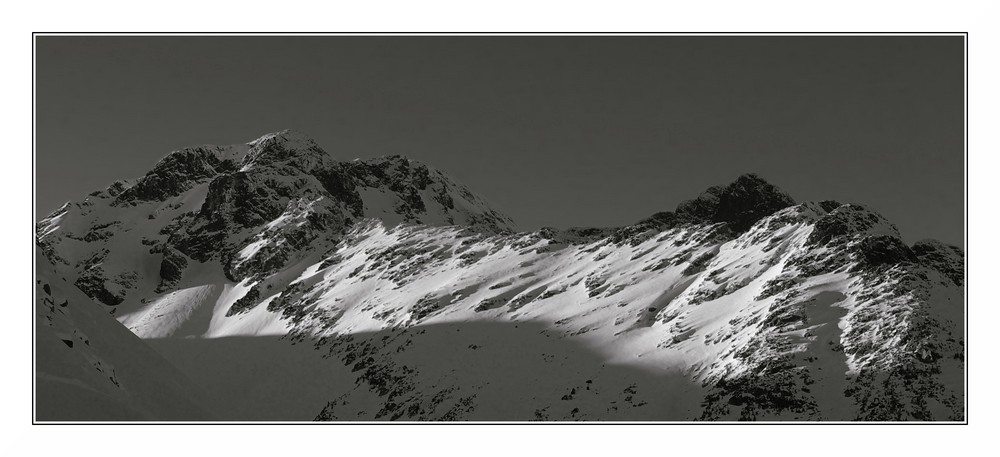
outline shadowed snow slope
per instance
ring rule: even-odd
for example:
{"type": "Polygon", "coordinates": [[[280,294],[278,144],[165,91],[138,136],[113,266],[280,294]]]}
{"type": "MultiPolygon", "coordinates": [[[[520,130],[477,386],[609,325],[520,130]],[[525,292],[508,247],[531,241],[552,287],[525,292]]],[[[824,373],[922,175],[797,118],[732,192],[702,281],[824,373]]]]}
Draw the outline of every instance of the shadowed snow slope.
{"type": "Polygon", "coordinates": [[[757,175],[743,175],[729,185],[710,188],[695,199],[626,227],[553,229],[515,234],[511,221],[452,178],[399,156],[340,163],[301,134],[285,131],[239,146],[190,148],[170,154],[142,179],[118,182],[78,203],[69,203],[37,224],[37,243],[54,268],[211,394],[205,406],[227,420],[956,420],[964,419],[963,252],[933,240],[905,246],[894,226],[868,207],[827,201],[801,204],[757,175]]]}
{"type": "Polygon", "coordinates": [[[60,279],[46,259],[39,255],[36,298],[36,407],[35,418],[40,421],[64,421],[93,420],[110,421],[133,420],[212,420],[217,418],[206,404],[206,396],[189,379],[120,324],[101,307],[76,288],[60,279]]]}

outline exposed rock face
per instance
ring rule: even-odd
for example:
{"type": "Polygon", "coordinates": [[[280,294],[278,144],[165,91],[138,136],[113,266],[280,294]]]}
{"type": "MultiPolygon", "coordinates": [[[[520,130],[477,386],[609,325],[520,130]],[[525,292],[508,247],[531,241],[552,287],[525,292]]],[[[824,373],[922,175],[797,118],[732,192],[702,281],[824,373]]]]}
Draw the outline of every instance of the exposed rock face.
{"type": "Polygon", "coordinates": [[[281,132],[266,135],[248,144],[249,148],[242,161],[242,170],[265,168],[275,170],[280,170],[281,174],[288,174],[289,171],[296,170],[306,173],[310,173],[316,169],[327,165],[333,162],[333,158],[329,155],[311,139],[298,132],[286,130],[281,132]]]}
{"type": "Polygon", "coordinates": [[[182,254],[174,249],[168,247],[163,250],[163,259],[161,263],[159,272],[161,280],[155,292],[163,292],[171,290],[176,286],[181,279],[184,270],[187,266],[188,262],[187,258],[182,254]]]}
{"type": "Polygon", "coordinates": [[[858,247],[858,248],[866,266],[871,267],[875,267],[899,264],[905,262],[912,262],[917,260],[917,258],[909,247],[904,244],[899,238],[888,235],[874,235],[863,238],[858,247]]]}
{"type": "Polygon", "coordinates": [[[899,238],[899,233],[896,227],[875,211],[862,205],[839,205],[815,223],[815,228],[809,238],[809,244],[820,245],[844,241],[857,234],[874,235],[885,235],[895,238],[899,238]]]}
{"type": "Polygon", "coordinates": [[[764,217],[795,204],[794,200],[781,190],[754,174],[746,174],[739,177],[732,183],[724,187],[716,186],[710,188],[697,198],[680,204],[676,211],[677,216],[683,219],[727,224],[735,233],[741,233],[747,230],[756,222],[764,217]]]}
{"type": "Polygon", "coordinates": [[[90,297],[108,306],[115,306],[123,301],[123,296],[116,294],[109,289],[109,285],[110,279],[101,265],[109,253],[107,248],[96,253],[82,263],[82,270],[74,283],[77,287],[90,297]]]}
{"type": "Polygon", "coordinates": [[[216,147],[196,147],[173,152],[163,159],[148,173],[137,181],[135,185],[125,188],[125,183],[117,182],[107,189],[108,195],[117,197],[115,201],[116,205],[132,204],[145,201],[162,201],[181,194],[202,180],[214,177],[220,174],[235,171],[236,164],[230,155],[233,151],[216,147]]]}
{"type": "Polygon", "coordinates": [[[961,249],[957,247],[948,245],[936,240],[922,240],[914,244],[912,250],[921,263],[935,269],[947,277],[958,286],[964,285],[964,255],[961,249]]]}

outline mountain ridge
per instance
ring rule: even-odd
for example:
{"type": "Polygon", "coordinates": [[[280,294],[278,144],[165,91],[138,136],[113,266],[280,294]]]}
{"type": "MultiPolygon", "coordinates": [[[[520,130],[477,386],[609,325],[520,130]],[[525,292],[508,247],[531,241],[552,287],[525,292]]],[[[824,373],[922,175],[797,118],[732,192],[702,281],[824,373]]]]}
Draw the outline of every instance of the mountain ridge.
{"type": "MultiPolygon", "coordinates": [[[[247,383],[241,390],[291,382],[310,399],[328,397],[307,419],[514,420],[963,420],[964,343],[962,338],[964,255],[959,248],[934,241],[903,244],[897,228],[870,207],[829,201],[800,203],[756,174],[741,175],[728,185],[714,186],[675,207],[622,227],[554,229],[517,233],[513,221],[447,175],[399,155],[343,163],[301,134],[284,130],[235,147],[202,146],[173,152],[137,181],[119,181],[78,203],[68,203],[36,225],[36,243],[60,275],[107,308],[124,326],[163,351],[177,367],[192,367],[194,345],[172,344],[177,339],[268,337],[253,345],[265,353],[282,353],[281,344],[307,345],[315,351],[315,364],[332,364],[352,383],[311,384],[292,373],[257,373],[258,379],[216,379],[201,372],[188,375],[219,395],[234,382],[247,383]],[[530,388],[506,379],[502,366],[537,382],[530,388]],[[623,380],[605,373],[610,364],[629,368],[623,380]],[[676,391],[655,386],[657,375],[673,378],[676,391]],[[494,339],[457,335],[464,329],[494,335],[494,339]],[[523,406],[507,410],[496,403],[515,400],[523,406]],[[461,365],[435,358],[451,353],[461,365]]],[[[216,353],[218,366],[254,359],[233,344],[216,353]]]]}

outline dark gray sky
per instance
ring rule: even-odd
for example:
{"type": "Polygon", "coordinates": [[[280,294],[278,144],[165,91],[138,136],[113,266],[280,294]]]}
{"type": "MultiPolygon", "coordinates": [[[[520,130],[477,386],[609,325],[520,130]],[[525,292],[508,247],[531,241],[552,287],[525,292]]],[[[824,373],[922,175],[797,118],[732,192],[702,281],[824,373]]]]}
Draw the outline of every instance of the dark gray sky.
{"type": "Polygon", "coordinates": [[[39,216],[121,178],[140,176],[169,151],[192,145],[241,143],[288,127],[308,134],[335,157],[345,160],[400,153],[448,172],[507,212],[526,230],[546,226],[610,226],[630,223],[693,197],[710,185],[727,183],[744,172],[756,172],[802,201],[828,199],[869,204],[897,225],[908,242],[930,237],[963,245],[964,50],[962,37],[133,37],[40,37],[36,40],[36,206],[39,216]]]}

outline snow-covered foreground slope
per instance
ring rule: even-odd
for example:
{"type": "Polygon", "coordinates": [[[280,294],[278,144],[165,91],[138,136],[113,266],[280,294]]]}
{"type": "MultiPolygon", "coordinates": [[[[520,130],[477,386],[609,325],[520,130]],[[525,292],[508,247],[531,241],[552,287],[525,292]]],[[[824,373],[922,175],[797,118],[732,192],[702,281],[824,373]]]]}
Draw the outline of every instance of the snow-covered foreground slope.
{"type": "Polygon", "coordinates": [[[212,420],[217,418],[205,394],[183,374],[80,291],[60,278],[51,264],[43,256],[37,255],[35,345],[36,375],[36,405],[35,418],[40,421],[212,420]]]}
{"type": "Polygon", "coordinates": [[[893,225],[867,207],[829,202],[797,204],[777,188],[750,174],[629,227],[513,233],[511,221],[449,177],[399,157],[363,162],[338,162],[302,136],[283,131],[243,146],[198,148],[172,154],[136,184],[118,183],[78,204],[72,202],[38,224],[38,244],[61,275],[110,309],[118,319],[208,392],[221,419],[234,420],[958,420],[964,419],[963,254],[959,249],[930,241],[906,247],[893,225]]]}

